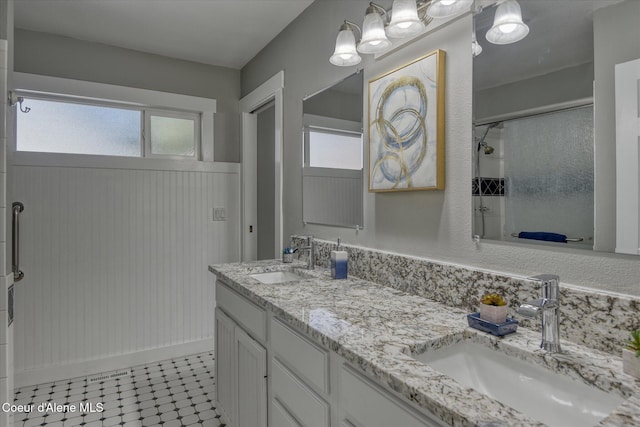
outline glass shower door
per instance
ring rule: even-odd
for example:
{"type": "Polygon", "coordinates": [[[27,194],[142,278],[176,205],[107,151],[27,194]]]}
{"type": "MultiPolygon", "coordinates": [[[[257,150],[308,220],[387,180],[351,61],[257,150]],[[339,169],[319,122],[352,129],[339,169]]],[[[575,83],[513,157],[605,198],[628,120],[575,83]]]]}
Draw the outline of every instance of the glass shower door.
{"type": "Polygon", "coordinates": [[[517,119],[504,121],[505,144],[504,148],[505,188],[505,239],[509,240],[520,232],[547,232],[563,234],[570,238],[583,238],[582,242],[570,243],[572,247],[592,247],[594,230],[594,173],[593,140],[593,106],[589,106],[517,119]]]}

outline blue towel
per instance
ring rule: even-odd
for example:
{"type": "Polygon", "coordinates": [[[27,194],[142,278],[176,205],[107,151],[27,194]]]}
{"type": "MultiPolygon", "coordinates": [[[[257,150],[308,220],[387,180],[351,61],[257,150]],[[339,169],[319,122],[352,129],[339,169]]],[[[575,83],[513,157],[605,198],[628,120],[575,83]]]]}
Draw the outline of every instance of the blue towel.
{"type": "Polygon", "coordinates": [[[540,240],[545,241],[556,242],[567,243],[567,236],[562,234],[547,232],[521,232],[518,234],[518,238],[527,239],[540,240]]]}

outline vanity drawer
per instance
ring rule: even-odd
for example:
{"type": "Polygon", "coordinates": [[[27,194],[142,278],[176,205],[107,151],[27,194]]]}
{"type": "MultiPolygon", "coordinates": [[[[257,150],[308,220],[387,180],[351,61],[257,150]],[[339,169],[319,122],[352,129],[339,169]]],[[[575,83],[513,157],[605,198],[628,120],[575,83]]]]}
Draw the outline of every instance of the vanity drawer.
{"type": "Polygon", "coordinates": [[[359,374],[353,372],[351,368],[343,367],[340,374],[341,378],[339,396],[341,408],[341,421],[344,426],[359,425],[370,427],[385,427],[392,426],[415,427],[438,427],[445,425],[420,414],[416,411],[401,403],[398,398],[359,374]]]}
{"type": "Polygon", "coordinates": [[[272,359],[272,390],[274,397],[282,406],[286,411],[292,415],[303,425],[309,427],[330,427],[330,414],[329,405],[276,359],[272,359]]]}
{"type": "Polygon", "coordinates": [[[284,324],[279,319],[275,319],[271,324],[271,333],[270,337],[272,345],[272,349],[277,355],[288,367],[293,369],[298,375],[304,378],[306,382],[325,393],[329,392],[328,376],[329,368],[329,356],[328,352],[320,348],[284,324]]]}
{"type": "Polygon", "coordinates": [[[250,333],[256,338],[264,342],[266,339],[266,311],[259,307],[229,288],[218,280],[216,282],[216,305],[228,315],[237,321],[246,331],[250,333]]]}

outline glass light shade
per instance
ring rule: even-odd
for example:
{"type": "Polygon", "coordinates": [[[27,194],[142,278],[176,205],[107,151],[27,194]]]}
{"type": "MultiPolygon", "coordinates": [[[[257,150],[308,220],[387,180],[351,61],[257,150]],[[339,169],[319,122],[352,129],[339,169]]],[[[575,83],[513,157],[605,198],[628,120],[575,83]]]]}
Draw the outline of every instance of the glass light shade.
{"type": "Polygon", "coordinates": [[[329,60],[331,64],[338,66],[350,66],[355,65],[361,62],[361,57],[357,54],[355,38],[352,29],[343,29],[339,31],[336,41],[335,49],[333,54],[329,60]]]}
{"type": "Polygon", "coordinates": [[[494,44],[507,44],[516,42],[523,39],[529,33],[529,27],[523,23],[520,6],[516,0],[508,0],[498,5],[495,15],[493,25],[486,35],[487,40],[494,44]]]}
{"type": "Polygon", "coordinates": [[[475,24],[474,27],[472,34],[472,53],[474,57],[475,57],[481,54],[483,50],[482,46],[477,42],[475,27],[475,24]]]}
{"type": "Polygon", "coordinates": [[[357,50],[362,53],[367,54],[382,52],[391,46],[391,42],[387,39],[384,28],[384,24],[381,15],[376,11],[372,11],[366,15],[363,24],[363,35],[357,50]]]}
{"type": "Polygon", "coordinates": [[[476,39],[472,40],[472,53],[474,57],[479,55],[482,53],[483,49],[481,45],[475,40],[476,39]]]}
{"type": "Polygon", "coordinates": [[[416,0],[394,0],[392,8],[392,13],[391,20],[387,29],[387,33],[390,37],[397,38],[408,37],[420,33],[424,27],[424,25],[418,17],[416,0]]]}
{"type": "Polygon", "coordinates": [[[443,18],[453,16],[461,12],[466,10],[470,7],[474,0],[432,0],[431,6],[428,8],[427,13],[430,16],[434,18],[443,18]]]}

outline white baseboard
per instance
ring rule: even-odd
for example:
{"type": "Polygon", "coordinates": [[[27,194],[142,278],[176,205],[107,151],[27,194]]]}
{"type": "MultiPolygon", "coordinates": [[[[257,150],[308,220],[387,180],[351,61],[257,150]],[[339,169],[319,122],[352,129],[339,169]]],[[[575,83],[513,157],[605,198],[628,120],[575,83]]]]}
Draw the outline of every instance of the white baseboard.
{"type": "Polygon", "coordinates": [[[128,368],[140,365],[203,352],[212,351],[214,347],[214,338],[208,339],[130,353],[70,364],[50,366],[49,367],[15,373],[14,380],[14,387],[16,388],[79,377],[128,368]]]}

